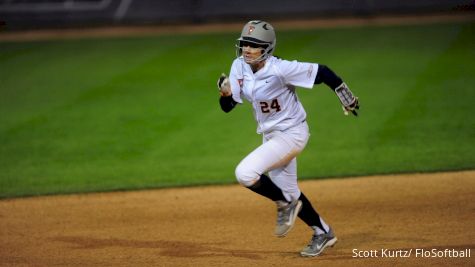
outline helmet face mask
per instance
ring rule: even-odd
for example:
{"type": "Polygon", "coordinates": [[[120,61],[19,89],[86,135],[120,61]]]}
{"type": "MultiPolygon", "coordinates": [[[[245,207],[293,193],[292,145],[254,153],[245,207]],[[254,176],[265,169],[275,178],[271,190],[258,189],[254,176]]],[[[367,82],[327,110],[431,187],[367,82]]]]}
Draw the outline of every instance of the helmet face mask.
{"type": "Polygon", "coordinates": [[[237,57],[242,56],[243,48],[247,46],[254,48],[260,48],[262,53],[260,57],[246,62],[250,64],[259,62],[269,58],[272,54],[275,48],[276,42],[275,33],[273,27],[268,23],[264,21],[254,20],[247,23],[243,28],[241,35],[237,40],[236,49],[236,53],[237,57]]]}

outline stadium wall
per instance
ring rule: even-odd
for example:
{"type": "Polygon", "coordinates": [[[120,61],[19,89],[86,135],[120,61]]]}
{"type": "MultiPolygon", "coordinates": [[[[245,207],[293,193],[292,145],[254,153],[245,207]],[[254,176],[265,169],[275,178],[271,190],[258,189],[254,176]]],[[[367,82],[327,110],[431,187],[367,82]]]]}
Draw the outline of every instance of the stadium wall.
{"type": "Polygon", "coordinates": [[[407,14],[435,12],[453,12],[467,10],[474,10],[475,0],[415,0],[411,1],[389,0],[295,0],[291,1],[273,0],[251,1],[247,0],[235,1],[207,0],[180,0],[176,1],[130,0],[0,0],[0,22],[5,30],[55,28],[81,27],[89,26],[161,24],[194,23],[223,22],[259,18],[263,19],[322,18],[336,16],[378,16],[388,14],[407,14]]]}

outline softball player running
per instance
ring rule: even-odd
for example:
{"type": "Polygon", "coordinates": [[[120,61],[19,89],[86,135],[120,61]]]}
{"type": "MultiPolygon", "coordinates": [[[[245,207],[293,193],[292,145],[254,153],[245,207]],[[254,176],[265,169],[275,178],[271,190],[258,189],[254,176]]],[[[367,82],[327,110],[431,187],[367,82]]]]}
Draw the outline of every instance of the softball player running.
{"type": "Polygon", "coordinates": [[[284,60],[273,56],[276,44],[275,32],[271,24],[264,21],[255,20],[246,23],[236,45],[237,57],[233,62],[229,76],[222,74],[218,81],[218,86],[220,93],[220,106],[224,112],[229,112],[239,103],[243,103],[243,98],[252,104],[255,118],[257,122],[257,132],[263,136],[263,144],[246,156],[237,166],[235,174],[239,183],[257,193],[274,201],[277,206],[277,222],[274,234],[282,238],[291,230],[298,216],[313,230],[311,241],[301,252],[301,256],[317,256],[327,247],[335,245],[337,239],[332,229],[315,210],[305,195],[300,191],[297,181],[297,162],[296,157],[306,146],[309,136],[309,131],[306,119],[306,113],[296,94],[296,87],[312,88],[314,84],[324,83],[335,92],[341,103],[345,114],[352,112],[356,117],[359,106],[358,98],[354,96],[345,83],[331,70],[326,65],[284,60]]]}

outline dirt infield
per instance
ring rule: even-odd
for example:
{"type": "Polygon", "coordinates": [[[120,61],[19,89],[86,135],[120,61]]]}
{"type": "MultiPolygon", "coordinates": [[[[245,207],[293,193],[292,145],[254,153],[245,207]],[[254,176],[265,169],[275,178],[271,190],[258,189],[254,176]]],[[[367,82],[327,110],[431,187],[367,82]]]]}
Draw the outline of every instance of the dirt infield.
{"type": "Polygon", "coordinates": [[[275,207],[273,203],[237,185],[91,194],[13,199],[0,201],[0,266],[314,266],[318,265],[335,266],[475,266],[475,170],[451,173],[400,175],[314,181],[303,181],[300,186],[334,228],[339,240],[336,246],[325,251],[322,256],[314,258],[301,258],[298,253],[310,238],[310,231],[300,220],[286,238],[273,237],[275,207]],[[452,257],[457,253],[461,256],[464,251],[466,257],[452,257]],[[442,257],[421,257],[437,255],[442,257]]]}

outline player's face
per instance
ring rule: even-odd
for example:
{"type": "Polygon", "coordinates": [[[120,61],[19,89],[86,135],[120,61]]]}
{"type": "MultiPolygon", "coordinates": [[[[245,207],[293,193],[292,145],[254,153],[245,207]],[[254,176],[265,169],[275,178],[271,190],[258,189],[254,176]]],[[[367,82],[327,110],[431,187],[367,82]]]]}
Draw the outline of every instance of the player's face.
{"type": "Polygon", "coordinates": [[[260,47],[253,43],[248,42],[244,42],[240,45],[242,45],[242,54],[246,63],[251,64],[251,63],[255,63],[258,58],[262,55],[263,49],[264,48],[260,47]]]}

